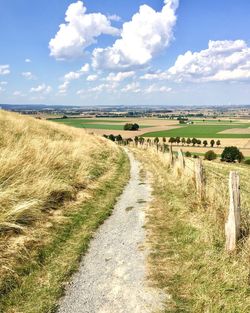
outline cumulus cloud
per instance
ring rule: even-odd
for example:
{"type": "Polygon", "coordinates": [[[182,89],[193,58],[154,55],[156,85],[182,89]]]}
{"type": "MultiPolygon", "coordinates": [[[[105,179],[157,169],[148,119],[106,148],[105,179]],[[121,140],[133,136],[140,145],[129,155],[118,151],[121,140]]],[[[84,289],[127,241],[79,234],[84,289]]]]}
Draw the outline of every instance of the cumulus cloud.
{"type": "Polygon", "coordinates": [[[6,75],[10,74],[10,66],[8,65],[0,65],[0,75],[6,75]]]}
{"type": "Polygon", "coordinates": [[[26,63],[31,63],[32,62],[31,59],[27,58],[25,60],[26,63]]]}
{"type": "Polygon", "coordinates": [[[90,67],[88,63],[86,63],[80,70],[76,71],[72,71],[64,75],[63,80],[65,81],[60,85],[59,85],[58,89],[60,94],[65,94],[67,91],[71,81],[80,79],[83,75],[89,72],[90,67]]]}
{"type": "Polygon", "coordinates": [[[43,94],[44,95],[48,94],[52,91],[52,87],[47,85],[43,83],[43,84],[40,85],[36,87],[32,87],[30,90],[31,93],[43,94]]]}
{"type": "Polygon", "coordinates": [[[119,82],[125,80],[125,79],[133,77],[135,74],[135,72],[133,71],[128,71],[130,72],[125,72],[111,73],[107,76],[106,80],[109,81],[114,81],[119,82]]]}
{"type": "Polygon", "coordinates": [[[37,78],[30,72],[22,72],[22,75],[25,79],[29,80],[33,80],[37,78]]]}
{"type": "Polygon", "coordinates": [[[186,53],[178,57],[173,67],[172,67],[164,74],[166,78],[173,79],[180,81],[206,81],[204,82],[215,81],[243,80],[250,79],[250,50],[245,41],[241,40],[229,41],[231,40],[225,40],[223,41],[209,41],[207,49],[196,52],[187,51],[186,53]]]}
{"type": "Polygon", "coordinates": [[[172,88],[164,86],[158,86],[157,84],[153,84],[149,86],[144,90],[144,92],[149,94],[152,93],[157,93],[155,92],[160,93],[158,92],[165,93],[169,92],[173,89],[172,88]]]}
{"type": "Polygon", "coordinates": [[[53,39],[50,40],[49,47],[51,52],[51,56],[53,56],[57,59],[62,59],[73,58],[78,57],[83,55],[85,49],[92,44],[96,43],[96,38],[103,34],[114,35],[119,35],[120,31],[116,28],[112,26],[110,20],[104,15],[100,13],[93,13],[87,14],[86,12],[87,10],[82,1],[77,1],[77,2],[70,4],[66,12],[65,23],[59,26],[59,30],[53,39]]]}
{"type": "Polygon", "coordinates": [[[124,23],[121,33],[121,38],[117,39],[112,46],[105,48],[96,48],[93,52],[93,66],[97,68],[128,70],[136,66],[142,66],[146,64],[158,53],[167,47],[170,43],[173,37],[173,28],[176,22],[176,14],[175,14],[179,1],[177,0],[165,0],[162,10],[163,11],[157,12],[154,9],[147,5],[142,5],[137,13],[133,16],[131,21],[124,23]]]}
{"type": "Polygon", "coordinates": [[[108,19],[112,21],[120,22],[122,19],[121,17],[115,14],[111,15],[108,15],[108,19]]]}
{"type": "Polygon", "coordinates": [[[128,84],[123,88],[120,90],[123,92],[130,92],[137,93],[141,92],[140,85],[138,82],[133,82],[129,84],[128,84]]]}
{"type": "Polygon", "coordinates": [[[90,75],[85,79],[88,81],[96,81],[98,79],[98,75],[92,74],[94,75],[90,75]]]}

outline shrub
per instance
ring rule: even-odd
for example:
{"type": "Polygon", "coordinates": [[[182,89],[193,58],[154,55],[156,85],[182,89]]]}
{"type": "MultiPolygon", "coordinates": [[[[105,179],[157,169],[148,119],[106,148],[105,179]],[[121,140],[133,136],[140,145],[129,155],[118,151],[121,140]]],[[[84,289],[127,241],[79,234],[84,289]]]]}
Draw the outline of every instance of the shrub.
{"type": "Polygon", "coordinates": [[[210,150],[206,152],[204,157],[205,159],[206,160],[210,160],[208,161],[215,160],[217,157],[216,153],[212,150],[210,150]]]}
{"type": "Polygon", "coordinates": [[[250,165],[250,159],[248,159],[244,161],[244,164],[250,165]]]}
{"type": "Polygon", "coordinates": [[[235,162],[236,161],[241,162],[244,158],[243,154],[242,154],[238,148],[234,146],[229,146],[231,147],[225,147],[222,153],[221,157],[221,161],[231,162],[235,162]]]}
{"type": "Polygon", "coordinates": [[[124,130],[135,131],[137,131],[139,129],[139,125],[135,123],[134,124],[130,123],[126,123],[124,126],[124,130]]]}
{"type": "Polygon", "coordinates": [[[185,154],[186,157],[191,157],[193,155],[188,151],[186,151],[185,154]]]}

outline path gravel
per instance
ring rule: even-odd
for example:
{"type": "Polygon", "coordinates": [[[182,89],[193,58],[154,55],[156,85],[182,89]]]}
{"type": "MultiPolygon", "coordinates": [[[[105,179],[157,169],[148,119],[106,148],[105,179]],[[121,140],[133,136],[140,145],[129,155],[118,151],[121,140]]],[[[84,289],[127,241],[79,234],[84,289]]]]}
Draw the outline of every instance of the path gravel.
{"type": "Polygon", "coordinates": [[[65,296],[61,301],[58,312],[59,313],[149,313],[157,311],[162,307],[164,296],[161,292],[148,286],[146,280],[146,260],[148,252],[144,245],[145,239],[145,231],[143,227],[145,220],[145,209],[149,204],[151,197],[151,190],[149,182],[146,180],[142,181],[140,175],[140,166],[139,162],[135,160],[132,154],[128,153],[131,164],[131,178],[123,193],[119,199],[114,209],[112,216],[100,227],[90,245],[89,251],[83,259],[80,265],[79,271],[74,275],[72,281],[67,287],[65,296]]]}

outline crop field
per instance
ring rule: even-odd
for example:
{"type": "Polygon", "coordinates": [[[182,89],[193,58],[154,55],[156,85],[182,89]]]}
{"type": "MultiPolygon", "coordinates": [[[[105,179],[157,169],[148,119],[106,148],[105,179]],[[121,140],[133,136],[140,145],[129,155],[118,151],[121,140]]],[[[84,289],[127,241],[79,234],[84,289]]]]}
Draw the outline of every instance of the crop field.
{"type": "Polygon", "coordinates": [[[149,132],[144,134],[145,137],[186,137],[207,138],[250,138],[250,134],[248,130],[250,126],[250,123],[245,123],[230,125],[232,124],[209,125],[206,123],[203,125],[198,125],[192,124],[194,125],[183,126],[179,128],[154,132],[149,132]],[[241,133],[237,132],[236,134],[233,129],[242,129],[241,133]],[[231,134],[229,129],[232,129],[232,132],[231,134]],[[227,130],[227,133],[221,133],[227,130]]]}
{"type": "MultiPolygon", "coordinates": [[[[118,130],[123,130],[124,126],[126,123],[126,121],[115,120],[111,120],[91,119],[84,119],[72,118],[68,118],[66,119],[54,119],[50,120],[52,121],[64,124],[70,126],[78,128],[93,129],[118,130]],[[107,124],[107,123],[111,123],[112,124],[107,124]]],[[[142,128],[147,128],[152,126],[144,125],[139,126],[142,128]]]]}

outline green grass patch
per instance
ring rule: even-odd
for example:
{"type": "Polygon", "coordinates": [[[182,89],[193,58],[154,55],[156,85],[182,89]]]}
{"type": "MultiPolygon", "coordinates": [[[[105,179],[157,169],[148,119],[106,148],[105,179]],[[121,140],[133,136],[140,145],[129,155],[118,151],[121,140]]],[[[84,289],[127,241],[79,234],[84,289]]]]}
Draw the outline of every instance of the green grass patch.
{"type": "Polygon", "coordinates": [[[187,138],[188,137],[193,138],[191,137],[202,138],[250,138],[250,134],[244,134],[244,129],[250,127],[250,123],[246,123],[248,124],[220,125],[190,125],[170,130],[154,132],[151,132],[143,134],[144,137],[183,137],[187,138]],[[228,129],[232,129],[234,128],[242,128],[242,134],[223,134],[219,132],[221,132],[228,129]]]}
{"type": "MultiPolygon", "coordinates": [[[[109,124],[93,123],[93,121],[94,120],[88,121],[81,119],[73,119],[67,118],[69,119],[54,119],[50,121],[52,121],[65,124],[66,125],[78,128],[91,129],[97,129],[116,130],[124,130],[124,128],[125,123],[124,121],[124,125],[114,125],[114,123],[119,123],[117,122],[113,122],[113,124],[109,124]]],[[[151,127],[153,126],[141,125],[140,128],[144,128],[151,127]]],[[[108,123],[111,121],[107,120],[106,122],[108,123]]],[[[95,120],[96,122],[98,121],[96,120],[95,120]]]]}
{"type": "Polygon", "coordinates": [[[9,285],[1,296],[0,307],[0,312],[12,312],[35,313],[55,312],[58,300],[63,293],[65,283],[70,277],[73,272],[77,270],[80,258],[87,250],[90,241],[94,232],[104,221],[111,213],[118,196],[122,191],[129,178],[129,163],[127,157],[122,151],[119,158],[116,163],[112,166],[111,173],[106,179],[104,176],[100,183],[96,189],[92,191],[91,197],[81,203],[78,208],[71,211],[65,216],[66,222],[56,225],[53,230],[52,239],[46,246],[41,247],[40,251],[34,256],[32,261],[16,269],[18,279],[14,277],[9,281],[9,285]]]}

